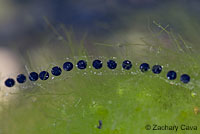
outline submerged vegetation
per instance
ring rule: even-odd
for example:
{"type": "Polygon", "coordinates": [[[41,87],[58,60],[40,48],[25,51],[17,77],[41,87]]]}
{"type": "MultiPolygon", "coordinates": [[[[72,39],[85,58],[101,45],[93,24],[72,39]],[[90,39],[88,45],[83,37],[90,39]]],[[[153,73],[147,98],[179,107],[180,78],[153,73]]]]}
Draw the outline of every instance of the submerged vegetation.
{"type": "Polygon", "coordinates": [[[63,71],[61,75],[56,77],[50,75],[48,80],[35,82],[29,81],[25,84],[19,86],[20,91],[9,93],[17,98],[7,106],[4,106],[3,112],[1,112],[0,133],[5,134],[47,134],[78,134],[82,133],[93,134],[129,134],[134,133],[163,134],[174,133],[175,130],[154,131],[145,129],[148,123],[152,128],[154,124],[161,126],[166,125],[170,126],[175,125],[179,126],[178,132],[182,134],[187,133],[198,133],[200,129],[194,130],[192,126],[197,126],[200,124],[198,111],[200,90],[199,83],[199,72],[200,64],[198,60],[199,57],[191,44],[183,38],[181,34],[178,34],[171,29],[170,25],[163,26],[156,21],[152,21],[148,27],[150,32],[148,35],[141,39],[141,43],[129,42],[120,42],[117,44],[102,42],[88,42],[86,33],[80,40],[76,39],[73,30],[68,30],[61,24],[61,31],[57,31],[50,22],[46,19],[48,25],[56,36],[56,41],[52,41],[54,45],[53,50],[63,48],[60,51],[53,53],[53,51],[48,52],[46,49],[51,41],[46,43],[47,45],[44,50],[41,47],[40,53],[41,59],[39,59],[42,67],[38,68],[35,64],[31,54],[32,53],[28,53],[29,57],[26,68],[28,72],[35,71],[37,72],[45,70],[50,72],[53,66],[62,66],[67,60],[75,64],[80,60],[86,60],[88,65],[86,69],[81,70],[76,67],[71,71],[63,71]],[[151,69],[155,65],[160,65],[164,68],[160,74],[153,74],[150,70],[142,73],[139,68],[140,64],[145,62],[149,64],[151,69]],[[167,79],[166,75],[169,70],[176,70],[178,79],[171,81],[167,79]],[[92,61],[96,59],[102,60],[103,65],[102,69],[97,70],[92,67],[92,61]],[[117,69],[111,70],[106,67],[106,62],[111,59],[118,63],[117,69]],[[133,63],[131,70],[123,70],[121,64],[125,60],[129,60],[133,63]],[[180,76],[185,73],[191,76],[191,81],[187,84],[180,82],[180,76]],[[181,130],[181,125],[185,125],[189,130],[181,130]],[[91,44],[89,49],[86,44],[91,44]],[[43,59],[47,60],[42,64],[43,59]]]}

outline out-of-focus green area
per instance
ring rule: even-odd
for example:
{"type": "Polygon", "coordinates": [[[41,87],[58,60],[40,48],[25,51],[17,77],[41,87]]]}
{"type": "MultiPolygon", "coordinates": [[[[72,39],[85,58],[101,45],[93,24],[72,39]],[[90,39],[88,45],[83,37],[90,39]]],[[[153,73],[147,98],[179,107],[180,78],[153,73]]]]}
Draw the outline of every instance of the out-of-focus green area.
{"type": "MultiPolygon", "coordinates": [[[[76,70],[70,73],[74,73],[73,77],[64,79],[64,76],[73,75],[69,73],[64,73],[60,80],[56,79],[43,82],[41,82],[43,88],[37,87],[27,90],[16,95],[18,99],[10,105],[10,107],[4,109],[4,111],[1,115],[1,132],[7,134],[24,134],[28,133],[33,134],[35,133],[40,134],[59,134],[63,133],[68,134],[91,133],[96,134],[100,133],[105,134],[123,134],[136,133],[161,134],[176,133],[173,131],[161,131],[145,130],[145,125],[149,124],[168,125],[173,125],[175,124],[179,126],[182,124],[199,126],[199,114],[195,115],[193,111],[194,106],[199,106],[199,89],[193,89],[197,94],[196,98],[191,97],[191,91],[181,84],[176,86],[176,83],[180,83],[178,79],[172,83],[165,81],[165,74],[170,67],[165,67],[163,73],[158,77],[150,72],[144,74],[139,72],[134,75],[127,73],[123,75],[120,75],[120,70],[116,71],[117,75],[111,74],[109,69],[103,69],[107,71],[100,76],[91,74],[89,68],[86,75],[81,72],[79,75],[75,74],[76,70]],[[98,129],[98,119],[103,121],[102,129],[98,129]]],[[[199,130],[192,130],[184,131],[179,129],[179,133],[187,134],[188,133],[195,134],[199,132],[199,130]]],[[[134,72],[139,69],[135,68],[134,72]]],[[[190,84],[192,87],[194,84],[190,84]]]]}

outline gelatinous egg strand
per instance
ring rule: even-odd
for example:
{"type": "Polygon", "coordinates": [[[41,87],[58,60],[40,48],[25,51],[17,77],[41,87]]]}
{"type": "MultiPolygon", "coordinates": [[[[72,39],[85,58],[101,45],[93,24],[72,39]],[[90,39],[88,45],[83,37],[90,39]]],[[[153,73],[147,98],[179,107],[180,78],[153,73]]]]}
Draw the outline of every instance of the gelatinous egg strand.
{"type": "MultiPolygon", "coordinates": [[[[28,77],[30,81],[37,81],[39,78],[44,81],[45,79],[46,81],[49,77],[49,73],[46,71],[41,71],[39,74],[35,72],[31,72],[28,77]]],[[[60,76],[62,72],[62,70],[60,67],[56,66],[51,69],[51,74],[55,76],[60,76]]],[[[77,62],[76,67],[81,70],[86,69],[87,67],[87,63],[85,60],[81,60],[77,62]]],[[[122,68],[126,70],[130,70],[132,68],[132,64],[131,61],[127,60],[124,60],[122,63],[122,68]]],[[[93,68],[96,69],[101,69],[103,66],[103,62],[99,60],[94,60],[92,63],[93,68]]],[[[117,67],[117,62],[113,60],[108,60],[107,63],[107,67],[112,70],[116,69],[117,67]]],[[[177,77],[177,75],[175,71],[171,70],[167,73],[166,77],[167,75],[168,80],[175,80],[177,77]]],[[[65,62],[63,65],[63,70],[67,71],[71,71],[73,68],[73,63],[69,62],[65,62]]],[[[160,74],[162,71],[162,66],[160,65],[154,65],[152,68],[152,72],[155,74],[160,74]]],[[[139,68],[140,68],[141,72],[145,73],[146,72],[150,69],[150,65],[147,63],[142,63],[139,68]]],[[[19,74],[16,79],[17,82],[21,84],[26,82],[26,76],[23,74],[19,74]]],[[[190,76],[186,74],[182,74],[180,78],[180,82],[181,81],[184,83],[189,83],[190,79],[190,76]]],[[[15,85],[15,81],[13,78],[9,78],[5,81],[5,85],[8,87],[12,87],[15,85]]]]}

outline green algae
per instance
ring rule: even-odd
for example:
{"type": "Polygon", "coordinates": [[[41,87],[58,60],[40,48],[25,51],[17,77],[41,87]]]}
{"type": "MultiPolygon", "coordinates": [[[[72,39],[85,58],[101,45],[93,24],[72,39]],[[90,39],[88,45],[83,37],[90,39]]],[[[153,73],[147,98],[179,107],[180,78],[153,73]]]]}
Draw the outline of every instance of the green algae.
{"type": "MultiPolygon", "coordinates": [[[[85,71],[74,68],[72,72],[63,72],[62,77],[37,82],[26,90],[23,90],[18,93],[11,93],[17,97],[16,101],[5,107],[1,114],[0,133],[5,134],[64,134],[78,134],[82,133],[101,134],[129,134],[134,133],[147,134],[162,134],[175,133],[175,131],[170,131],[166,130],[160,131],[146,130],[145,127],[147,124],[170,125],[179,125],[183,124],[190,125],[199,125],[200,121],[198,120],[199,114],[195,115],[192,108],[199,105],[199,97],[200,91],[198,75],[200,66],[196,54],[192,52],[190,46],[188,49],[189,44],[184,43],[183,45],[179,42],[185,42],[181,35],[175,36],[173,32],[168,30],[157,23],[154,23],[162,29],[159,35],[165,31],[172,41],[171,48],[166,47],[158,37],[152,37],[142,42],[145,47],[143,52],[145,53],[142,57],[134,55],[134,51],[135,45],[125,45],[121,47],[113,48],[111,44],[112,53],[107,57],[93,55],[88,56],[90,52],[84,44],[85,35],[81,41],[80,46],[76,53],[73,48],[73,52],[79,55],[71,58],[75,65],[78,60],[83,59],[87,60],[90,66],[93,59],[98,58],[103,61],[103,69],[99,70],[95,70],[92,68],[87,68],[85,71]],[[162,74],[156,75],[150,71],[145,73],[140,72],[139,65],[143,62],[148,62],[151,66],[155,64],[161,64],[163,68],[162,74]],[[133,69],[129,71],[121,70],[120,64],[124,60],[121,56],[122,53],[127,53],[128,50],[131,55],[127,56],[133,63],[133,69]],[[106,68],[106,61],[114,56],[118,58],[114,58],[118,63],[118,68],[113,71],[106,68]],[[180,82],[180,75],[187,72],[192,78],[190,84],[184,84],[180,82]],[[167,80],[166,73],[170,70],[175,70],[178,74],[178,78],[174,81],[167,80]],[[98,120],[102,120],[103,124],[102,129],[97,128],[98,120]],[[191,93],[195,93],[197,96],[191,96],[191,93]],[[181,40],[177,41],[177,36],[181,40]],[[153,41],[152,44],[147,42],[153,41]]],[[[178,133],[192,133],[196,134],[200,130],[178,130],[178,133]]],[[[75,46],[68,31],[67,35],[69,42],[69,47],[75,46]]],[[[56,63],[60,66],[62,66],[61,62],[69,59],[63,59],[56,63]]],[[[54,65],[48,65],[46,70],[50,71],[50,68],[54,65]]],[[[98,46],[96,51],[102,51],[98,46]]],[[[107,49],[107,46],[100,46],[107,49]]]]}

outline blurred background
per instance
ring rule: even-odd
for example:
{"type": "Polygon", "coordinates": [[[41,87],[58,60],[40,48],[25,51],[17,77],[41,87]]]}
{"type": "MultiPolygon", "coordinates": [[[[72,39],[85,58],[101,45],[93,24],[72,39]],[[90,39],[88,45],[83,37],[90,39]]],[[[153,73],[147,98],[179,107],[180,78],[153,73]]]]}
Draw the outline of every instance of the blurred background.
{"type": "MultiPolygon", "coordinates": [[[[87,32],[92,36],[97,38],[110,37],[114,34],[122,32],[128,32],[140,29],[140,32],[145,32],[147,28],[148,19],[152,20],[156,19],[162,24],[173,24],[173,27],[187,35],[187,32],[194,30],[199,26],[200,16],[200,1],[198,0],[128,0],[61,0],[57,1],[53,0],[44,1],[38,0],[0,0],[0,41],[1,39],[0,47],[4,47],[15,50],[18,52],[25,51],[29,48],[39,47],[41,38],[45,38],[48,27],[44,20],[45,16],[55,27],[61,23],[62,23],[68,27],[72,26],[76,33],[87,32]],[[192,27],[195,29],[190,29],[187,27],[192,27]]],[[[198,34],[191,39],[198,39],[198,34]]],[[[188,35],[192,35],[189,32],[188,35]]]]}
{"type": "Polygon", "coordinates": [[[181,33],[184,39],[192,44],[197,48],[199,48],[200,37],[199,39],[200,25],[200,0],[120,0],[61,0],[57,1],[53,0],[44,1],[38,0],[0,0],[0,58],[2,63],[0,69],[1,74],[5,77],[16,75],[19,71],[24,69],[24,65],[27,64],[31,56],[33,61],[30,62],[41,60],[35,65],[37,66],[41,63],[48,63],[47,56],[51,59],[52,51],[55,52],[52,57],[67,52],[61,48],[63,47],[58,47],[60,43],[54,40],[59,38],[55,30],[62,32],[60,25],[62,24],[69,29],[71,28],[76,35],[77,40],[81,39],[86,33],[87,35],[86,41],[88,49],[92,49],[91,45],[94,41],[97,42],[111,43],[115,44],[119,42],[130,42],[139,43],[142,41],[139,39],[149,33],[149,27],[152,27],[152,22],[155,20],[160,23],[163,27],[169,25],[176,32],[181,33]],[[53,44],[52,48],[49,44],[53,44]],[[42,50],[39,53],[38,50],[42,50]]]}

